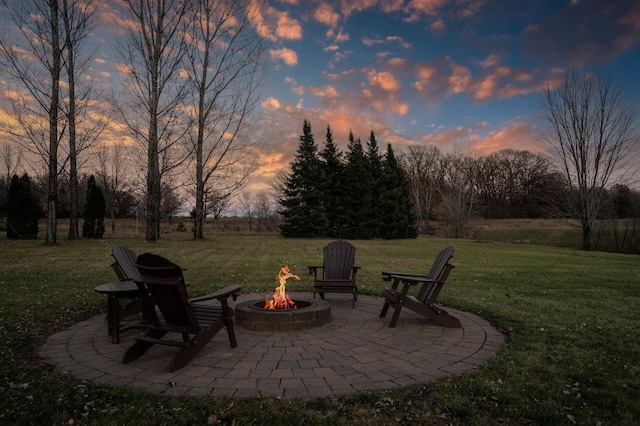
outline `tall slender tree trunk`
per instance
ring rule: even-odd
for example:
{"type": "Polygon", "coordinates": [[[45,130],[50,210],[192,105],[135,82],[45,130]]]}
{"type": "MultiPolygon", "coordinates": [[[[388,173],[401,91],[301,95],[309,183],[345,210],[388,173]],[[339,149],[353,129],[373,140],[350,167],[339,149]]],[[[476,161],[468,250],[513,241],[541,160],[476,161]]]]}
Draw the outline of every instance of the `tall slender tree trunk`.
{"type": "MultiPolygon", "coordinates": [[[[204,53],[202,77],[202,82],[199,86],[198,121],[198,130],[196,146],[196,205],[194,229],[194,239],[204,239],[203,225],[204,219],[206,215],[204,203],[205,193],[203,171],[203,154],[205,118],[205,95],[206,97],[205,84],[207,81],[207,71],[209,64],[209,49],[207,48],[204,53]]],[[[207,26],[207,37],[209,35],[207,26]]]]}
{"type": "Polygon", "coordinates": [[[68,4],[68,0],[63,0],[64,23],[65,27],[67,59],[69,94],[69,108],[68,112],[69,140],[70,170],[70,219],[68,239],[75,240],[79,238],[79,210],[78,187],[77,155],[76,142],[76,106],[75,83],[75,56],[73,43],[71,37],[71,25],[68,4]]]}
{"type": "Polygon", "coordinates": [[[51,12],[51,34],[52,64],[50,69],[51,83],[51,100],[49,114],[48,188],[47,201],[47,226],[45,244],[54,246],[57,242],[58,172],[58,121],[59,99],[59,90],[61,67],[61,50],[59,40],[58,18],[59,12],[57,1],[50,1],[49,4],[51,12]]]}

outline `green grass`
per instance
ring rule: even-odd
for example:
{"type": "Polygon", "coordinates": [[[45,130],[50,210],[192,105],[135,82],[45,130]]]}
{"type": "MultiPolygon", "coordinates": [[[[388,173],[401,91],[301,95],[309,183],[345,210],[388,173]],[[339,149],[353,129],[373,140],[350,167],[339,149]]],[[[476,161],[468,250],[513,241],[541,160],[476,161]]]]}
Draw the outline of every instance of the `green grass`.
{"type": "Polygon", "coordinates": [[[106,299],[92,290],[96,285],[116,278],[109,266],[111,244],[125,244],[139,253],[150,251],[167,256],[185,268],[191,296],[203,294],[232,283],[242,284],[244,292],[272,289],[279,267],[287,263],[303,280],[288,283],[289,289],[309,289],[311,282],[305,266],[319,263],[326,240],[289,240],[274,236],[217,235],[197,242],[183,234],[170,236],[150,245],[131,237],[75,241],[61,240],[56,248],[44,246],[42,241],[10,241],[0,238],[0,379],[0,424],[206,424],[208,420],[225,424],[464,424],[476,425],[509,424],[570,424],[634,425],[640,423],[640,338],[640,257],[525,244],[485,243],[434,238],[400,241],[356,241],[360,293],[378,295],[385,284],[380,278],[380,270],[425,271],[436,253],[449,244],[456,244],[455,269],[439,298],[443,304],[480,314],[509,336],[507,347],[481,370],[429,384],[391,391],[369,392],[337,398],[295,400],[166,397],[122,388],[100,386],[57,373],[37,357],[37,350],[47,336],[76,322],[104,312],[106,299]]]}

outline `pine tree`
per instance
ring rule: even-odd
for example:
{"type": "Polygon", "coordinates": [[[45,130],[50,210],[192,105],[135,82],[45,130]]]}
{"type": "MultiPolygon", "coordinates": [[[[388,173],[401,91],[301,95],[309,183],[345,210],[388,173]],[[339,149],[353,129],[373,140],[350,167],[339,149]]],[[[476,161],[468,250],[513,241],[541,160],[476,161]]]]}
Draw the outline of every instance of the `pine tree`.
{"type": "Polygon", "coordinates": [[[409,191],[408,181],[393,152],[391,144],[388,144],[386,156],[383,165],[384,166],[381,178],[381,186],[380,208],[381,218],[380,235],[386,239],[417,238],[417,223],[409,191]]]}
{"type": "Polygon", "coordinates": [[[105,231],[104,221],[106,210],[105,200],[101,188],[97,186],[93,175],[88,178],[86,202],[84,211],[83,238],[101,239],[105,231]]]}
{"type": "Polygon", "coordinates": [[[344,189],[345,167],[342,161],[342,152],[338,150],[334,143],[330,126],[327,126],[326,140],[324,148],[320,155],[322,162],[324,179],[323,186],[324,208],[327,225],[327,236],[333,238],[344,238],[343,230],[346,212],[344,207],[347,201],[344,189]]]}
{"type": "Polygon", "coordinates": [[[30,179],[26,173],[20,178],[16,174],[12,177],[9,189],[7,212],[7,239],[33,239],[37,238],[38,230],[38,218],[41,212],[38,202],[32,192],[30,179]]]}
{"type": "Polygon", "coordinates": [[[344,228],[345,238],[360,239],[369,239],[373,237],[375,233],[371,226],[371,216],[373,211],[371,194],[372,178],[370,171],[369,163],[362,146],[360,139],[355,139],[352,132],[349,133],[349,143],[347,147],[347,160],[345,174],[345,192],[347,195],[347,201],[345,205],[346,214],[344,228]]]}
{"type": "Polygon", "coordinates": [[[322,186],[324,180],[322,165],[318,157],[318,149],[313,137],[310,123],[305,119],[303,125],[303,133],[300,137],[300,141],[295,160],[291,165],[291,174],[287,180],[283,198],[279,202],[284,209],[280,212],[283,216],[283,222],[280,226],[281,232],[284,237],[299,238],[314,238],[326,236],[327,232],[326,220],[324,214],[324,197],[322,186]]]}
{"type": "Polygon", "coordinates": [[[371,130],[369,139],[367,142],[367,151],[366,155],[368,162],[369,172],[371,176],[370,188],[371,206],[371,211],[369,212],[368,221],[366,225],[373,237],[380,237],[380,229],[383,219],[380,204],[383,194],[381,189],[383,170],[383,159],[379,152],[377,141],[373,130],[371,130]]]}

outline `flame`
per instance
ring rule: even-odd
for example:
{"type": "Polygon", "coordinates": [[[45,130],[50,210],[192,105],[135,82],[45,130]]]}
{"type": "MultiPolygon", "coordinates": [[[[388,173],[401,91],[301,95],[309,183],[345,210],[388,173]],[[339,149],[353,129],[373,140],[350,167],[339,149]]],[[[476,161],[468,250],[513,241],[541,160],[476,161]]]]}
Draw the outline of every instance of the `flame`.
{"type": "Polygon", "coordinates": [[[291,273],[287,264],[285,266],[281,268],[278,274],[277,279],[280,285],[276,288],[272,298],[265,301],[264,309],[272,310],[279,309],[297,309],[294,301],[290,299],[286,292],[286,280],[289,278],[294,278],[300,281],[300,277],[291,273]]]}

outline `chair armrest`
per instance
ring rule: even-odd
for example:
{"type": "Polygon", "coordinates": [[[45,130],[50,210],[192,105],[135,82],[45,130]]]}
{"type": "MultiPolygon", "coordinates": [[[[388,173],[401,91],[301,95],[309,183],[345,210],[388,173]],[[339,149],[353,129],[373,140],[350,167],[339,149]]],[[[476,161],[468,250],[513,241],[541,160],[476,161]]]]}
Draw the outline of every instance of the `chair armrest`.
{"type": "Polygon", "coordinates": [[[240,291],[241,287],[240,285],[231,285],[210,294],[190,299],[189,302],[199,302],[214,299],[222,300],[227,299],[232,295],[233,300],[236,300],[240,291]]]}
{"type": "Polygon", "coordinates": [[[425,276],[421,276],[417,275],[416,276],[410,275],[395,275],[390,275],[391,279],[400,281],[404,284],[411,285],[429,283],[436,283],[440,281],[438,280],[430,279],[425,276]]]}
{"type": "Polygon", "coordinates": [[[316,277],[317,279],[317,275],[318,269],[323,269],[323,266],[308,266],[309,274],[313,274],[315,279],[316,277]]]}
{"type": "Polygon", "coordinates": [[[393,279],[400,279],[400,280],[404,278],[415,279],[415,278],[422,279],[427,279],[426,275],[411,274],[405,273],[382,271],[382,279],[385,281],[390,281],[393,279]]]}

